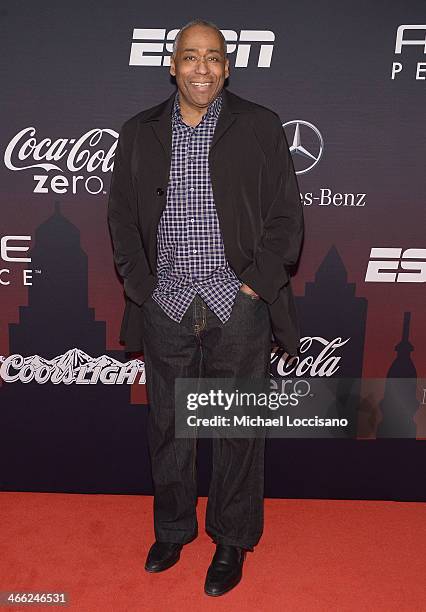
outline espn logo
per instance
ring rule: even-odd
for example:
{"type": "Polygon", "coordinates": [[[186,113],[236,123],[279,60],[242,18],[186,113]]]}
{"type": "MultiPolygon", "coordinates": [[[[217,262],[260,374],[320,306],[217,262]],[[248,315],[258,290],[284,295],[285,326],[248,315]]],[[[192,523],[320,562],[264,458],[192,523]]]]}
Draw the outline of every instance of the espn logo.
{"type": "MultiPolygon", "coordinates": [[[[165,50],[171,54],[173,50],[173,42],[180,29],[172,29],[166,34],[166,29],[145,29],[134,28],[133,33],[133,41],[131,45],[129,66],[170,66],[170,55],[163,55],[165,50]]],[[[246,68],[249,62],[252,45],[257,42],[256,48],[260,50],[257,57],[257,68],[270,68],[275,38],[275,34],[271,31],[255,30],[241,30],[239,34],[232,30],[221,30],[227,43],[227,54],[236,52],[234,68],[246,68]]]]}
{"type": "Polygon", "coordinates": [[[403,252],[402,248],[372,248],[370,254],[370,260],[368,264],[365,279],[366,282],[410,283],[419,283],[426,282],[426,249],[419,249],[413,248],[407,249],[403,252]],[[407,271],[399,271],[400,268],[407,271]]]}

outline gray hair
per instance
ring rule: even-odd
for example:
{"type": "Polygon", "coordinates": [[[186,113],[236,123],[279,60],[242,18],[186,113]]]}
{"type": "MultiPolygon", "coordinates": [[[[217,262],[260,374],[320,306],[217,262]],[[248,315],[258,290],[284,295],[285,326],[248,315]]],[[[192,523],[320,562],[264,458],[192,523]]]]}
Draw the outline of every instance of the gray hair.
{"type": "Polygon", "coordinates": [[[173,49],[172,56],[175,57],[179,42],[181,36],[184,31],[189,28],[197,25],[202,26],[209,27],[215,30],[218,34],[221,41],[223,53],[225,58],[227,57],[227,47],[225,38],[223,34],[216,24],[212,22],[206,20],[200,19],[194,19],[186,24],[181,28],[177,34],[173,43],[173,49]]]}

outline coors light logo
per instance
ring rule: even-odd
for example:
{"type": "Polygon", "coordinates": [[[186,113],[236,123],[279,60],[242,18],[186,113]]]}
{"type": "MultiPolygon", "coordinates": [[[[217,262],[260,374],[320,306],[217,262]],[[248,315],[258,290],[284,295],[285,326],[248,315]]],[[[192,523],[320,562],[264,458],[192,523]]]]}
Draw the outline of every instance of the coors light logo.
{"type": "Polygon", "coordinates": [[[50,360],[36,355],[25,357],[18,354],[14,354],[7,357],[0,356],[0,379],[7,383],[19,382],[26,383],[34,381],[40,384],[44,384],[48,382],[55,384],[95,384],[99,383],[108,384],[133,384],[136,380],[138,373],[140,373],[138,384],[145,384],[145,369],[144,362],[138,359],[131,360],[124,363],[105,355],[94,358],[78,348],[74,348],[50,360]]]}
{"type": "Polygon", "coordinates": [[[14,136],[7,146],[4,155],[5,166],[12,171],[33,171],[34,185],[33,192],[39,194],[53,193],[58,194],[76,194],[83,191],[92,195],[105,194],[103,174],[111,172],[113,168],[114,156],[117,144],[118,135],[116,131],[107,128],[103,129],[97,128],[88,131],[77,139],[59,138],[55,140],[48,138],[39,137],[35,127],[30,126],[23,129],[14,136]]]}

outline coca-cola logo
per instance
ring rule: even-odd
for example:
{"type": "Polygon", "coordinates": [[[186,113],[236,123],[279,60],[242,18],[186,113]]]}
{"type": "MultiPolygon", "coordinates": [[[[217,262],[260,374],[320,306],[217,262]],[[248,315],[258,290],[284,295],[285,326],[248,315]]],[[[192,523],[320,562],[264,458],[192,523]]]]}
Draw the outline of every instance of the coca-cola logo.
{"type": "Polygon", "coordinates": [[[287,376],[322,377],[331,377],[339,370],[340,366],[341,356],[335,354],[336,350],[344,346],[351,338],[343,340],[340,336],[329,341],[322,337],[318,336],[306,336],[301,339],[299,355],[291,356],[287,353],[279,350],[272,354],[271,363],[271,375],[281,377],[287,376]]]}
{"type": "Polygon", "coordinates": [[[83,190],[93,195],[104,193],[104,182],[99,173],[105,174],[112,171],[118,136],[117,131],[107,128],[95,128],[85,133],[77,139],[59,138],[55,140],[48,138],[38,138],[35,127],[30,126],[23,129],[14,136],[7,146],[4,155],[5,166],[11,171],[32,170],[39,171],[34,176],[35,186],[33,192],[42,194],[51,192],[59,194],[74,193],[83,190]],[[56,174],[41,174],[41,171],[51,172],[56,174]]]}

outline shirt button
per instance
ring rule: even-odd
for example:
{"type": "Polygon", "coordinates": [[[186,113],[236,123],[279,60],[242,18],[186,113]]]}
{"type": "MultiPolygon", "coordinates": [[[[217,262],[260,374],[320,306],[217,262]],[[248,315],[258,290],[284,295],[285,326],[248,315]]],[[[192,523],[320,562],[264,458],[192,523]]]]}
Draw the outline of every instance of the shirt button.
{"type": "Polygon", "coordinates": [[[189,222],[194,223],[195,220],[193,218],[189,220],[191,221],[189,222]]]}
{"type": "Polygon", "coordinates": [[[198,251],[194,249],[193,252],[193,254],[196,254],[197,252],[198,251]]]}
{"type": "Polygon", "coordinates": [[[192,187],[188,190],[191,192],[195,191],[194,187],[192,187]]]}

